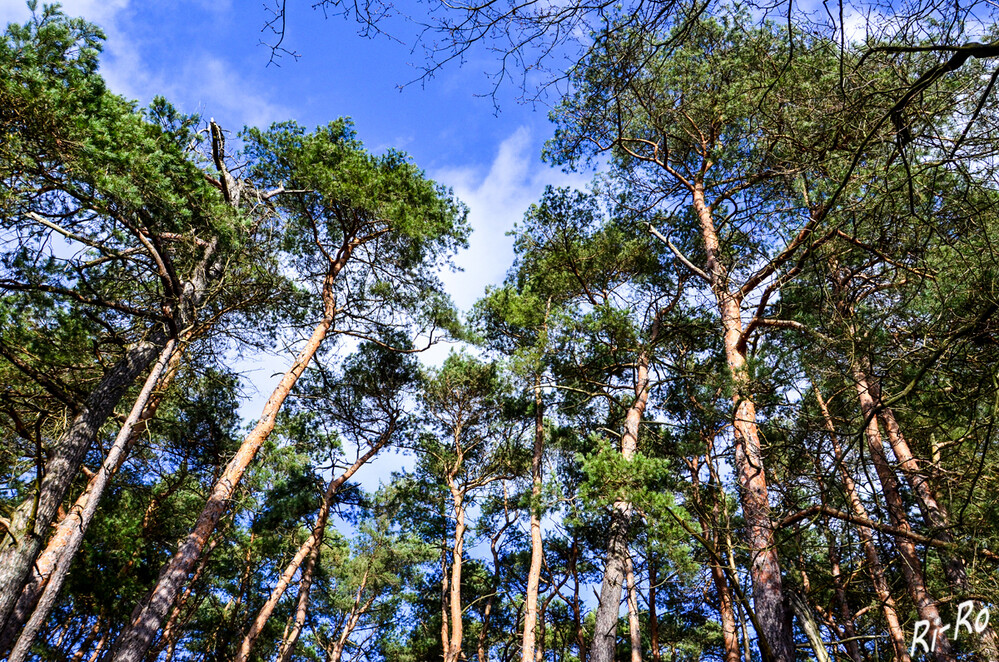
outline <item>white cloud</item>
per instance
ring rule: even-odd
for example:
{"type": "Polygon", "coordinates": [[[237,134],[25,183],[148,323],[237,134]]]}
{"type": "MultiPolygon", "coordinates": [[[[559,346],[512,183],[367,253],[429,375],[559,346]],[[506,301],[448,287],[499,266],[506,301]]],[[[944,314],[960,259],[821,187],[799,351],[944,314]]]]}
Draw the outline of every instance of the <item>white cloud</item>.
{"type": "Polygon", "coordinates": [[[480,170],[468,167],[443,169],[433,173],[434,179],[452,187],[459,198],[469,206],[472,230],[469,249],[458,256],[455,263],[465,271],[456,274],[444,273],[445,284],[459,307],[467,311],[483,293],[487,285],[500,283],[513,262],[512,237],[505,235],[521,219],[530,205],[539,199],[546,185],[585,187],[591,178],[585,174],[566,174],[546,166],[539,160],[540,144],[526,127],[521,127],[501,143],[496,156],[486,174],[482,175],[480,170]]]}
{"type": "MultiPolygon", "coordinates": [[[[84,16],[90,21],[101,25],[113,21],[120,12],[127,8],[130,0],[64,0],[60,3],[64,13],[69,16],[84,16]]],[[[0,26],[12,22],[24,23],[30,17],[31,13],[23,0],[1,0],[0,5],[0,26]]],[[[38,12],[44,3],[39,1],[38,12]]]]}
{"type": "MultiPolygon", "coordinates": [[[[101,27],[108,36],[101,62],[101,73],[111,90],[144,105],[157,95],[162,95],[186,112],[199,112],[206,116],[216,117],[225,128],[239,130],[244,124],[265,126],[274,121],[290,118],[293,114],[289,108],[268,98],[267,93],[238,73],[235,66],[195,45],[176,51],[176,59],[158,66],[149,60],[130,25],[130,0],[64,0],[63,11],[69,16],[81,16],[101,27]]],[[[10,21],[25,22],[31,15],[24,3],[13,0],[0,0],[0,20],[4,26],[10,21]]],[[[215,12],[223,12],[231,8],[229,4],[200,2],[199,9],[209,7],[215,12]]]]}

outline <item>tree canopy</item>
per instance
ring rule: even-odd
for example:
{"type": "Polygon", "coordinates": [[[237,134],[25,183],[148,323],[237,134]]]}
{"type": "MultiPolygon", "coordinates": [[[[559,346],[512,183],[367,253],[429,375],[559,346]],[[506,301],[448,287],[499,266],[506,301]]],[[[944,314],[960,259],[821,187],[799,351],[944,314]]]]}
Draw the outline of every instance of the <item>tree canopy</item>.
{"type": "MultiPolygon", "coordinates": [[[[6,27],[0,46],[0,650],[9,660],[305,660],[593,662],[687,660],[983,660],[999,662],[999,643],[988,611],[997,602],[999,378],[999,197],[991,14],[985,4],[826,5],[827,17],[797,7],[638,0],[631,3],[432,4],[428,35],[444,31],[430,68],[488,42],[501,53],[501,79],[519,66],[526,84],[559,90],[544,158],[569,170],[601,165],[588,190],[548,187],[513,230],[514,262],[469,311],[456,310],[441,277],[471,233],[466,206],[398,150],[371,152],[347,117],[310,129],[291,121],[233,131],[157,99],[146,109],[109,91],[99,73],[103,33],[92,24],[31,2],[32,20],[6,27]],[[247,415],[244,393],[267,383],[274,390],[247,415]],[[436,366],[420,353],[444,340],[451,348],[436,366]],[[848,32],[846,14],[865,11],[865,32],[848,32]],[[255,360],[278,380],[262,381],[255,360]]],[[[363,23],[380,30],[390,7],[357,3],[363,23]]]]}

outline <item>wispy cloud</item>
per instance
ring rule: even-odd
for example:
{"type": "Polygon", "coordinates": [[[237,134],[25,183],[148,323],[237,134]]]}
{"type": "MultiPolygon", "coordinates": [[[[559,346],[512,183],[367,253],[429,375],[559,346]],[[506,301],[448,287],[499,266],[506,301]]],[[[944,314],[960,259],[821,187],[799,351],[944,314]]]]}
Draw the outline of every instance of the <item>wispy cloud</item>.
{"type": "Polygon", "coordinates": [[[458,256],[455,263],[465,271],[457,274],[445,274],[444,279],[449,291],[462,309],[468,310],[483,293],[487,285],[500,283],[513,262],[513,238],[506,235],[523,216],[530,205],[539,199],[546,185],[585,187],[591,178],[588,174],[567,174],[548,167],[539,161],[540,141],[535,140],[527,128],[521,127],[502,142],[487,172],[472,167],[442,169],[432,173],[435,179],[453,188],[457,196],[470,207],[470,224],[473,228],[469,249],[458,256]]]}
{"type": "MultiPolygon", "coordinates": [[[[139,31],[135,29],[133,13],[143,9],[132,5],[131,0],[67,0],[62,3],[64,12],[70,16],[81,16],[101,27],[107,35],[104,54],[101,61],[101,73],[112,91],[145,105],[156,95],[162,95],[186,112],[196,112],[219,118],[225,127],[237,130],[244,125],[267,125],[274,121],[286,119],[293,115],[289,107],[272,99],[267,91],[241,75],[237,66],[195,44],[178,49],[170,61],[158,61],[143,46],[139,31]]],[[[24,3],[0,3],[0,20],[4,25],[10,21],[25,22],[31,15],[24,3]]],[[[194,8],[202,11],[209,6],[214,12],[223,12],[229,3],[218,4],[194,0],[194,8]]]]}

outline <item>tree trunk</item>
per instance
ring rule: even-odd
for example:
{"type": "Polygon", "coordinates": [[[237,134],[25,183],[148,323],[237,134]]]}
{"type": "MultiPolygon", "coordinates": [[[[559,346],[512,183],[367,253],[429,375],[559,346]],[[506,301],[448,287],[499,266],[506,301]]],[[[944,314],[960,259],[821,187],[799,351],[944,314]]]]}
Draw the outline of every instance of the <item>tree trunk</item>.
{"type": "Polygon", "coordinates": [[[373,603],[376,596],[372,594],[367,601],[362,604],[361,599],[367,583],[368,575],[368,571],[366,570],[355,596],[351,611],[337,640],[334,644],[333,648],[326,662],[339,662],[343,651],[350,636],[356,627],[360,619],[367,611],[373,603]]]}
{"type": "Polygon", "coordinates": [[[135,379],[151,366],[167,341],[166,335],[157,329],[152,337],[129,348],[122,359],[107,372],[87,399],[82,409],[54,446],[49,460],[45,463],[44,474],[36,498],[21,506],[11,518],[10,528],[0,544],[0,624],[6,624],[30,576],[31,571],[58,511],[79,471],[87,452],[103,426],[135,379]]]}
{"type": "MultiPolygon", "coordinates": [[[[168,620],[163,629],[162,635],[147,659],[156,660],[160,652],[165,648],[170,652],[174,649],[182,631],[184,623],[190,618],[190,613],[185,619],[183,613],[198,581],[208,564],[212,552],[218,543],[219,537],[215,536],[211,541],[202,555],[198,565],[188,585],[172,610],[168,620]]],[[[168,653],[168,657],[173,655],[168,653]]]]}
{"type": "MultiPolygon", "coordinates": [[[[855,358],[852,369],[862,413],[866,422],[864,433],[893,525],[900,530],[907,533],[911,530],[898,487],[897,479],[886,458],[876,413],[876,406],[867,376],[855,358]]],[[[901,558],[900,566],[912,599],[916,606],[921,619],[929,621],[931,634],[936,632],[936,647],[933,655],[938,662],[954,662],[955,658],[945,634],[938,629],[942,622],[935,602],[929,594],[925,584],[920,558],[911,539],[904,536],[895,536],[895,543],[901,558]]]]}
{"type": "MultiPolygon", "coordinates": [[[[733,596],[725,571],[717,561],[711,559],[710,566],[711,575],[718,597],[718,608],[721,624],[725,662],[740,662],[740,651],[733,596]]],[[[719,523],[719,505],[717,495],[713,500],[711,508],[711,517],[713,521],[709,521],[700,496],[700,482],[697,458],[689,462],[693,494],[692,498],[699,513],[704,513],[699,516],[702,534],[707,539],[713,539],[715,549],[718,549],[718,537],[716,533],[719,523]]],[[[710,473],[711,482],[709,486],[717,486],[717,478],[712,458],[713,449],[711,433],[705,435],[706,447],[705,460],[710,473]]]]}
{"type": "Polygon", "coordinates": [[[79,646],[69,662],[81,662],[83,658],[92,646],[97,636],[101,632],[103,621],[101,616],[97,616],[93,625],[88,632],[86,638],[79,646]]]}
{"type": "MultiPolygon", "coordinates": [[[[886,407],[879,414],[886,427],[890,444],[907,482],[916,495],[926,523],[934,538],[949,543],[953,541],[950,531],[949,515],[945,507],[938,501],[928,478],[921,469],[902,433],[892,410],[886,407]]],[[[940,550],[941,559],[946,577],[951,586],[960,594],[967,595],[970,591],[966,569],[962,559],[944,550],[940,550]]],[[[974,634],[979,640],[979,653],[986,662],[997,662],[999,658],[999,641],[993,628],[987,624],[982,632],[974,634]]],[[[984,607],[983,603],[975,602],[976,613],[984,607]]],[[[880,400],[880,388],[871,386],[880,400]]]]}
{"type": "Polygon", "coordinates": [[[826,531],[834,592],[842,623],[844,646],[848,656],[852,662],[863,662],[857,636],[853,615],[848,604],[839,561],[839,554],[835,539],[827,524],[826,531]]]}
{"type": "Polygon", "coordinates": [[[395,428],[393,424],[388,431],[363,455],[358,458],[345,472],[329,483],[325,492],[316,521],[308,538],[300,547],[286,568],[243,639],[236,657],[237,662],[246,662],[249,658],[251,651],[256,639],[269,619],[302,564],[311,554],[312,550],[322,543],[333,499],[338,489],[386,444],[395,428]]]}
{"type": "Polygon", "coordinates": [[[162,569],[156,586],[148,601],[142,606],[137,617],[121,636],[121,644],[114,657],[114,662],[141,662],[195,564],[208,539],[228,506],[228,502],[246,469],[274,427],[280,407],[328,333],[332,323],[331,305],[326,303],[327,314],[315,329],[311,337],[270,397],[264,408],[259,422],[244,440],[239,450],[216,483],[209,498],[192,531],[181,544],[172,558],[162,569]]]}
{"type": "Polygon", "coordinates": [[[105,488],[123,460],[127,449],[127,443],[145,410],[153,391],[167,367],[176,346],[176,341],[172,338],[165,345],[156,364],[150,372],[131,410],[90,486],[90,493],[82,512],[75,512],[66,518],[71,520],[67,528],[71,533],[45,587],[38,604],[13,648],[9,657],[9,662],[24,662],[39,630],[43,625],[55,604],[72,562],[92,521],[105,488]]]}
{"type": "Polygon", "coordinates": [[[755,404],[751,396],[751,378],[747,371],[740,298],[729,289],[727,270],[721,260],[718,234],[713,221],[712,210],[705,202],[703,183],[697,181],[692,190],[694,207],[699,219],[706,258],[707,271],[720,313],[726,358],[733,382],[735,465],[743,514],[748,528],[747,540],[751,557],[750,571],[755,612],[762,631],[757,633],[777,662],[794,662],[795,657],[793,640],[782,586],[781,571],[773,538],[773,523],[770,516],[767,482],[757,427],[755,404]]]}
{"type": "Polygon", "coordinates": [[[789,596],[792,609],[797,617],[802,629],[809,641],[817,662],[829,662],[830,658],[822,640],[821,633],[810,606],[804,597],[792,588],[789,592],[789,596]]]}
{"type": "Polygon", "coordinates": [[[458,662],[461,652],[463,633],[461,590],[461,579],[463,559],[463,548],[465,528],[465,510],[463,502],[463,495],[458,489],[451,476],[449,482],[454,503],[456,520],[450,577],[449,603],[450,607],[450,639],[444,653],[444,662],[458,662]]]}
{"type": "Polygon", "coordinates": [[[280,645],[276,662],[289,662],[294,652],[300,634],[305,625],[312,581],[313,581],[314,573],[322,548],[321,543],[312,547],[301,576],[297,598],[295,614],[280,645]]]}
{"type": "MultiPolygon", "coordinates": [[[[627,540],[631,522],[632,506],[630,502],[618,499],[613,506],[607,553],[599,603],[596,611],[594,636],[589,655],[590,662],[613,662],[615,655],[616,635],[620,609],[622,588],[626,579],[626,566],[628,557],[627,540]]],[[[649,355],[644,349],[639,355],[635,370],[635,399],[626,414],[625,429],[621,439],[621,454],[626,461],[631,461],[637,451],[639,427],[649,398],[649,355]]],[[[651,341],[655,340],[658,329],[658,316],[651,331],[651,341]]]]}
{"type": "Polygon", "coordinates": [[[659,641],[659,628],[656,604],[657,581],[656,562],[654,555],[650,553],[648,561],[649,573],[649,617],[650,649],[652,662],[661,662],[661,653],[659,641]]]}
{"type": "MultiPolygon", "coordinates": [[[[79,533],[80,514],[85,510],[100,473],[93,476],[68,513],[60,522],[33,566],[30,580],[24,588],[0,636],[0,655],[8,653],[33,612],[54,570],[63,563],[64,553],[75,535],[79,533]]],[[[110,476],[114,476],[123,464],[128,453],[145,430],[148,423],[153,417],[180,365],[184,353],[179,346],[172,354],[167,368],[143,411],[137,424],[133,427],[125,445],[125,451],[119,454],[110,476]]]]}
{"type": "Polygon", "coordinates": [[[572,541],[572,545],[570,550],[569,567],[570,572],[573,578],[573,600],[571,605],[573,614],[573,625],[574,629],[579,662],[588,662],[585,636],[582,623],[582,608],[580,596],[580,583],[577,565],[577,560],[579,552],[578,539],[574,534],[572,541]]]}
{"type": "Polygon", "coordinates": [[[629,555],[626,560],[626,567],[627,597],[629,620],[630,658],[631,662],[642,662],[641,632],[638,608],[638,598],[632,557],[629,555]]]}
{"type": "Polygon", "coordinates": [[[532,497],[530,507],[531,555],[525,600],[525,614],[522,644],[522,662],[534,662],[538,600],[543,553],[540,517],[540,501],[542,489],[542,458],[544,443],[544,411],[539,379],[535,380],[535,434],[532,461],[532,497]]]}
{"type": "MultiPolygon", "coordinates": [[[[857,529],[860,536],[870,575],[885,617],[896,658],[900,662],[911,662],[903,631],[873,537],[873,533],[870,528],[858,525],[857,529]]],[[[827,405],[817,387],[813,383],[813,390],[823,416],[833,449],[835,462],[839,469],[848,500],[852,509],[857,516],[867,520],[868,514],[860,498],[855,484],[846,467],[844,455],[827,405]]]]}

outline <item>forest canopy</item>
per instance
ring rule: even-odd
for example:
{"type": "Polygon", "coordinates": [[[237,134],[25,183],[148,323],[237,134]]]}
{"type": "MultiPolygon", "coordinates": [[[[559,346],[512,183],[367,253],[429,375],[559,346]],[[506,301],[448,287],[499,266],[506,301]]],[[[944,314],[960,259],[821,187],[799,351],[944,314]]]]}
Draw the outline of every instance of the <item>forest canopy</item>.
{"type": "MultiPolygon", "coordinates": [[[[32,19],[6,26],[0,45],[0,651],[7,659],[130,662],[188,660],[529,662],[999,660],[999,639],[988,615],[999,600],[999,429],[999,183],[996,178],[995,25],[984,5],[867,7],[865,30],[848,33],[844,15],[864,8],[827,5],[829,21],[793,8],[640,0],[632,4],[432,5],[430,29],[449,35],[426,62],[431,71],[482,42],[501,55],[501,81],[517,68],[530,94],[558,89],[544,159],[569,171],[600,167],[587,189],[548,186],[511,231],[515,259],[469,310],[457,309],[442,277],[470,240],[469,208],[398,149],[369,150],[347,117],[311,129],[291,120],[239,129],[184,113],[163,97],[144,107],[111,91],[99,72],[105,33],[92,23],[31,2],[32,19]],[[244,393],[263,384],[270,395],[246,415],[244,393]],[[424,351],[443,342],[451,351],[434,365],[424,351]],[[379,471],[377,490],[357,480],[364,469],[379,471]],[[543,55],[573,53],[560,69],[543,55]],[[266,360],[267,382],[249,363],[266,360]]],[[[385,8],[354,6],[363,25],[378,30],[385,8]]]]}

